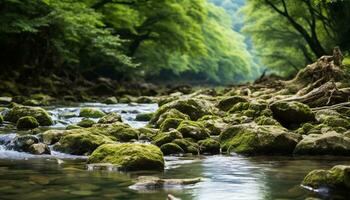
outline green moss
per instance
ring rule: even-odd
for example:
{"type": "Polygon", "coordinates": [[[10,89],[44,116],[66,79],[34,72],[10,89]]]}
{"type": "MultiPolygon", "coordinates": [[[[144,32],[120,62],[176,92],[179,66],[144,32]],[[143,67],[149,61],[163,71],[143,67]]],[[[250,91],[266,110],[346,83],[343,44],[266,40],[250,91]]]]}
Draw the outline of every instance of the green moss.
{"type": "Polygon", "coordinates": [[[39,124],[37,120],[33,117],[29,116],[27,116],[19,118],[16,125],[18,127],[16,128],[22,130],[33,129],[39,127],[39,124]]]}
{"type": "Polygon", "coordinates": [[[18,119],[22,117],[29,116],[33,117],[38,121],[41,126],[49,126],[53,124],[53,121],[47,112],[43,109],[38,107],[18,106],[14,106],[4,117],[4,120],[7,121],[14,123],[17,123],[18,119]]]}
{"type": "Polygon", "coordinates": [[[128,96],[129,95],[125,95],[120,98],[119,99],[119,103],[131,103],[132,101],[132,97],[128,96]]]}
{"type": "Polygon", "coordinates": [[[0,124],[2,124],[4,120],[2,115],[0,115],[0,124]]]}
{"type": "Polygon", "coordinates": [[[166,118],[168,119],[164,120],[160,126],[160,131],[162,132],[169,131],[171,129],[176,129],[183,120],[184,119],[170,118],[166,118]]]}
{"type": "Polygon", "coordinates": [[[121,170],[164,170],[164,162],[163,155],[161,151],[157,146],[151,145],[131,143],[125,143],[123,144],[106,144],[101,146],[92,153],[88,160],[88,163],[109,163],[118,165],[121,170]]]}
{"type": "MultiPolygon", "coordinates": [[[[154,115],[150,122],[150,124],[154,124],[156,127],[160,127],[161,124],[168,118],[181,119],[185,120],[186,118],[188,121],[189,117],[189,116],[185,114],[184,114],[179,111],[175,109],[171,109],[157,117],[157,113],[155,114],[154,115]]],[[[162,112],[158,110],[157,112],[162,112]]]]}
{"type": "Polygon", "coordinates": [[[272,111],[269,109],[266,109],[262,110],[260,114],[261,116],[272,117],[273,115],[272,111]]]}
{"type": "Polygon", "coordinates": [[[108,105],[113,104],[117,104],[118,102],[117,98],[115,97],[109,97],[105,99],[102,101],[104,104],[110,104],[108,105]]]}
{"type": "Polygon", "coordinates": [[[216,154],[220,153],[220,143],[216,140],[209,138],[207,139],[198,141],[199,148],[201,153],[205,153],[216,154]]]}
{"type": "Polygon", "coordinates": [[[68,125],[66,128],[66,130],[70,130],[83,128],[79,126],[74,124],[70,124],[72,125],[68,125]]]}
{"type": "Polygon", "coordinates": [[[192,138],[196,140],[202,140],[210,137],[209,130],[205,128],[205,127],[202,123],[198,122],[191,121],[187,120],[185,120],[181,122],[177,129],[181,134],[182,132],[183,137],[187,137],[192,138]]]}
{"type": "Polygon", "coordinates": [[[78,126],[86,128],[92,127],[96,122],[88,118],[84,118],[78,123],[77,124],[78,126]]]}
{"type": "Polygon", "coordinates": [[[153,139],[153,144],[160,146],[164,144],[169,143],[176,139],[180,139],[183,138],[182,134],[176,130],[172,130],[172,131],[157,134],[153,139]]]}
{"type": "Polygon", "coordinates": [[[105,113],[98,109],[94,108],[81,108],[79,116],[81,117],[92,118],[100,118],[106,115],[105,113]]]}
{"type": "Polygon", "coordinates": [[[247,99],[244,98],[240,96],[235,96],[231,97],[227,97],[223,99],[218,102],[217,106],[220,110],[227,111],[231,109],[235,104],[242,102],[247,102],[247,99]]]}
{"type": "Polygon", "coordinates": [[[328,116],[323,120],[322,121],[323,123],[329,126],[334,127],[343,127],[348,129],[349,127],[350,129],[350,121],[347,119],[342,118],[335,116],[328,116]]]}
{"type": "Polygon", "coordinates": [[[150,97],[144,96],[140,96],[142,97],[138,97],[136,100],[137,103],[144,103],[145,104],[154,103],[154,100],[150,97]]]}
{"type": "Polygon", "coordinates": [[[91,128],[87,128],[89,129],[79,129],[69,130],[53,147],[55,150],[75,155],[86,155],[90,154],[98,147],[103,144],[110,143],[115,143],[111,138],[99,133],[100,130],[91,128]]]}
{"type": "Polygon", "coordinates": [[[112,133],[111,135],[112,135],[118,139],[119,141],[126,142],[133,140],[137,140],[139,136],[139,131],[137,129],[131,128],[124,128],[120,130],[112,133]]]}
{"type": "Polygon", "coordinates": [[[249,109],[250,104],[248,103],[250,102],[240,102],[236,104],[229,110],[229,113],[234,113],[243,111],[249,109]]]}
{"type": "Polygon", "coordinates": [[[350,189],[350,166],[338,165],[331,168],[333,169],[327,170],[314,170],[309,173],[304,179],[302,183],[303,185],[313,187],[311,188],[329,187],[335,189],[350,189]]]}
{"type": "Polygon", "coordinates": [[[184,152],[184,150],[178,145],[174,143],[166,143],[168,144],[163,144],[160,148],[164,155],[179,154],[185,153],[184,152]]]}
{"type": "Polygon", "coordinates": [[[252,125],[237,125],[223,132],[220,136],[220,142],[223,150],[232,151],[237,153],[248,154],[291,154],[300,139],[300,135],[288,132],[287,130],[282,127],[278,126],[258,126],[251,124],[252,125]]]}
{"type": "Polygon", "coordinates": [[[111,112],[99,119],[98,123],[105,124],[109,124],[117,122],[122,122],[122,118],[121,117],[118,113],[112,112],[111,112]]]}
{"type": "Polygon", "coordinates": [[[257,118],[256,117],[255,122],[259,125],[273,125],[280,126],[280,123],[276,120],[270,117],[262,116],[261,116],[257,118]]]}
{"type": "Polygon", "coordinates": [[[199,153],[199,149],[198,144],[195,143],[187,139],[176,139],[172,141],[172,143],[176,144],[182,148],[186,153],[191,153],[195,155],[197,155],[199,153]]]}
{"type": "Polygon", "coordinates": [[[300,124],[308,122],[313,121],[315,120],[315,116],[311,109],[306,105],[298,102],[279,102],[271,105],[271,109],[273,113],[274,118],[280,122],[283,125],[288,127],[296,124],[300,124]]]}
{"type": "Polygon", "coordinates": [[[150,121],[152,118],[154,114],[155,113],[141,113],[137,114],[137,115],[135,120],[138,121],[150,121]]]}

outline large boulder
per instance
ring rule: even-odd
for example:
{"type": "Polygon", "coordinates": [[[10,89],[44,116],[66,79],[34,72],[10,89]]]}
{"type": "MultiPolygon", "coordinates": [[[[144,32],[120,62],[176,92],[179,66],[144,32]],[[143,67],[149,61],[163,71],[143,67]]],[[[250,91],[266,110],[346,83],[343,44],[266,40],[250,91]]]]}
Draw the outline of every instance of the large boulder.
{"type": "Polygon", "coordinates": [[[191,154],[197,155],[199,152],[199,148],[198,144],[191,140],[193,139],[189,138],[183,138],[181,139],[176,139],[171,142],[175,144],[176,144],[181,147],[184,151],[186,153],[193,153],[191,154]]]}
{"type": "Polygon", "coordinates": [[[17,136],[12,140],[11,145],[11,146],[14,150],[28,152],[31,145],[35,144],[39,143],[39,139],[35,136],[31,135],[23,135],[21,136],[17,136]]]}
{"type": "Polygon", "coordinates": [[[39,123],[34,117],[28,116],[23,117],[19,118],[16,124],[17,128],[17,129],[21,130],[25,130],[32,129],[39,127],[39,123]]]}
{"type": "Polygon", "coordinates": [[[316,120],[321,123],[322,123],[331,127],[342,127],[346,129],[349,129],[350,127],[350,119],[349,119],[345,116],[344,116],[337,112],[332,110],[321,110],[316,112],[316,120]]]}
{"type": "Polygon", "coordinates": [[[304,137],[297,145],[294,152],[295,154],[308,155],[350,155],[350,138],[345,136],[345,135],[333,131],[322,134],[311,134],[304,137]]]}
{"type": "Polygon", "coordinates": [[[153,124],[156,128],[160,127],[163,122],[167,119],[170,118],[180,120],[188,120],[191,118],[188,115],[184,114],[179,111],[175,109],[169,109],[168,111],[161,114],[162,115],[157,116],[157,114],[154,114],[153,118],[151,119],[150,124],[153,124]]]}
{"type": "Polygon", "coordinates": [[[316,120],[315,119],[315,115],[307,105],[297,102],[278,102],[273,104],[272,104],[270,108],[272,110],[274,118],[278,120],[281,124],[285,126],[298,125],[307,122],[316,120]]]}
{"type": "Polygon", "coordinates": [[[121,115],[117,114],[119,113],[111,112],[99,119],[98,123],[105,124],[111,124],[117,122],[122,122],[122,120],[121,115]]]}
{"type": "Polygon", "coordinates": [[[43,142],[44,143],[48,145],[51,145],[57,143],[60,139],[62,137],[65,135],[70,133],[69,131],[61,130],[49,130],[39,134],[39,136],[43,142]]]}
{"type": "Polygon", "coordinates": [[[115,143],[116,140],[112,137],[107,134],[103,129],[93,128],[87,128],[83,129],[75,129],[67,131],[67,133],[63,135],[57,143],[53,146],[54,150],[59,151],[65,153],[76,155],[88,155],[92,153],[96,148],[103,144],[111,143],[115,143]]]}
{"type": "Polygon", "coordinates": [[[100,118],[106,115],[104,112],[96,108],[81,108],[79,115],[80,117],[91,118],[100,118]]]}
{"type": "Polygon", "coordinates": [[[175,130],[171,130],[173,131],[158,133],[154,138],[153,136],[153,141],[152,143],[160,147],[161,146],[164,144],[169,143],[176,139],[181,139],[183,138],[182,134],[179,131],[175,130]]]}
{"type": "Polygon", "coordinates": [[[178,145],[174,143],[166,143],[168,144],[163,144],[160,148],[164,155],[180,154],[184,153],[184,150],[178,145]]]}
{"type": "Polygon", "coordinates": [[[114,164],[119,166],[119,169],[124,170],[130,171],[137,170],[164,170],[164,162],[163,155],[161,151],[157,146],[145,144],[129,143],[123,143],[121,144],[107,144],[103,145],[96,149],[88,159],[88,163],[109,163],[114,164]]]}
{"type": "Polygon", "coordinates": [[[200,153],[217,154],[221,153],[220,152],[220,144],[217,140],[210,138],[207,139],[198,141],[198,142],[200,153]]]}
{"type": "Polygon", "coordinates": [[[180,125],[179,125],[177,129],[183,136],[184,137],[192,138],[196,140],[202,140],[210,137],[210,132],[204,125],[199,122],[189,121],[191,120],[184,120],[186,121],[182,121],[180,125]]]}
{"type": "Polygon", "coordinates": [[[190,98],[186,98],[188,99],[181,99],[170,102],[160,107],[156,112],[151,122],[153,124],[158,121],[161,115],[167,112],[172,109],[175,109],[180,112],[189,116],[191,120],[197,120],[203,116],[211,113],[214,107],[209,101],[202,99],[190,98]]]}
{"type": "Polygon", "coordinates": [[[42,126],[49,126],[53,124],[53,121],[47,112],[43,109],[38,107],[20,106],[14,106],[9,112],[5,114],[4,119],[6,121],[12,122],[13,123],[17,123],[18,119],[19,119],[22,117],[30,116],[35,118],[39,123],[42,126]]]}
{"type": "Polygon", "coordinates": [[[247,99],[243,97],[239,96],[230,96],[232,97],[228,97],[224,98],[218,102],[216,106],[221,110],[226,111],[230,110],[234,105],[240,102],[247,102],[247,99]]]}
{"type": "Polygon", "coordinates": [[[315,189],[322,187],[328,187],[334,189],[338,189],[349,190],[350,188],[350,166],[341,165],[337,165],[332,168],[333,169],[327,170],[314,170],[309,173],[304,179],[302,183],[302,185],[314,188],[315,189]]]}
{"type": "Polygon", "coordinates": [[[233,152],[252,155],[261,154],[291,154],[299,141],[301,136],[297,134],[290,132],[286,129],[280,126],[270,126],[272,125],[259,126],[255,124],[245,124],[241,125],[236,125],[225,130],[220,136],[220,140],[222,149],[229,152],[233,151],[233,152]]]}

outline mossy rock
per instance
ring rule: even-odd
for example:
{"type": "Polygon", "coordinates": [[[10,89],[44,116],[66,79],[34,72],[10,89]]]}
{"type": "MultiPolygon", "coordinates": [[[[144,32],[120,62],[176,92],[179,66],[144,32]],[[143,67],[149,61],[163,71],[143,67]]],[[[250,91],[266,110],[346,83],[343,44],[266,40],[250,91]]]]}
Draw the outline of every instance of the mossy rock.
{"type": "Polygon", "coordinates": [[[4,120],[2,115],[0,115],[0,124],[2,124],[4,120]]]}
{"type": "Polygon", "coordinates": [[[65,153],[76,155],[88,155],[92,153],[96,148],[103,144],[111,143],[115,143],[115,142],[112,138],[102,134],[103,130],[98,129],[94,128],[89,128],[85,129],[77,129],[71,130],[62,137],[61,138],[58,143],[57,143],[53,146],[54,150],[56,150],[65,153]]]}
{"type": "Polygon", "coordinates": [[[293,125],[297,125],[308,122],[315,121],[315,115],[312,111],[307,105],[297,102],[279,102],[272,104],[270,108],[272,110],[274,118],[278,121],[284,126],[288,127],[293,125]]]}
{"type": "Polygon", "coordinates": [[[345,190],[346,190],[350,189],[350,166],[341,165],[337,165],[332,168],[333,169],[327,170],[314,170],[307,174],[302,183],[302,185],[311,187],[315,189],[321,188],[322,187],[326,187],[334,189],[345,190]]]}
{"type": "Polygon", "coordinates": [[[217,140],[210,138],[207,139],[198,141],[199,149],[200,149],[200,153],[218,154],[220,153],[220,144],[217,140]]]}
{"type": "Polygon", "coordinates": [[[310,123],[304,123],[297,131],[296,129],[296,133],[303,135],[305,135],[310,134],[308,133],[316,127],[312,124],[310,123]]]}
{"type": "Polygon", "coordinates": [[[300,141],[301,137],[299,134],[288,132],[288,130],[280,126],[260,126],[252,124],[250,125],[237,125],[230,128],[229,131],[224,131],[220,136],[220,141],[222,149],[230,152],[234,152],[238,153],[251,155],[278,154],[282,155],[287,154],[292,154],[293,151],[297,143],[300,141]]]}
{"type": "Polygon", "coordinates": [[[97,123],[93,120],[88,118],[84,118],[79,122],[78,121],[77,125],[84,128],[88,128],[93,126],[93,125],[97,123]]]}
{"type": "Polygon", "coordinates": [[[236,104],[229,110],[229,113],[234,113],[241,112],[245,110],[249,109],[250,103],[248,102],[240,102],[236,104]]]}
{"type": "Polygon", "coordinates": [[[209,131],[202,123],[198,122],[191,121],[187,120],[185,120],[181,122],[177,129],[183,136],[183,137],[187,137],[192,138],[196,140],[202,140],[210,137],[210,135],[209,131]]]}
{"type": "Polygon", "coordinates": [[[350,138],[345,136],[345,135],[333,131],[322,134],[311,134],[306,136],[299,142],[295,148],[294,153],[300,155],[342,155],[346,156],[350,155],[350,138]]]}
{"type": "Polygon", "coordinates": [[[34,117],[28,116],[23,117],[19,118],[16,124],[17,128],[17,129],[21,130],[25,130],[32,129],[39,127],[39,123],[34,117]]]}
{"type": "Polygon", "coordinates": [[[94,108],[81,108],[80,111],[79,115],[80,117],[93,118],[100,118],[106,115],[104,112],[98,109],[94,108]]]}
{"type": "Polygon", "coordinates": [[[164,170],[164,161],[163,154],[157,146],[145,144],[127,143],[121,144],[107,144],[103,145],[96,149],[88,159],[88,163],[110,163],[119,166],[119,169],[128,171],[143,170],[164,170]]]}
{"type": "Polygon", "coordinates": [[[142,127],[138,129],[139,133],[140,133],[139,137],[139,141],[140,140],[152,141],[152,138],[156,136],[158,132],[158,129],[155,129],[146,127],[142,127]]]}
{"type": "Polygon", "coordinates": [[[24,101],[22,104],[26,106],[42,106],[47,105],[49,104],[44,104],[41,102],[37,100],[31,99],[27,99],[29,100],[24,101]]]}
{"type": "Polygon", "coordinates": [[[14,106],[4,117],[4,120],[7,121],[14,123],[18,123],[17,122],[19,118],[29,116],[33,117],[38,121],[41,126],[49,126],[53,124],[53,121],[47,112],[43,109],[38,107],[18,106],[14,106]]]}
{"type": "Polygon", "coordinates": [[[239,96],[233,96],[231,97],[227,97],[223,99],[218,102],[217,106],[220,110],[227,111],[231,109],[232,107],[238,103],[243,102],[247,102],[247,99],[243,97],[239,96]]]}
{"type": "Polygon", "coordinates": [[[102,101],[104,104],[112,105],[110,104],[118,104],[118,101],[116,97],[109,97],[105,99],[102,101]]]}
{"type": "Polygon", "coordinates": [[[161,132],[165,132],[170,130],[172,129],[176,129],[180,124],[183,120],[184,119],[172,118],[166,118],[168,119],[164,120],[160,126],[160,130],[161,132]]]}
{"type": "Polygon", "coordinates": [[[178,131],[176,130],[172,130],[172,131],[160,133],[155,136],[152,143],[160,147],[161,146],[164,144],[169,143],[176,139],[181,139],[183,138],[182,134],[178,131]]]}
{"type": "MultiPolygon", "coordinates": [[[[202,99],[191,98],[187,99],[181,99],[170,102],[162,106],[156,111],[155,115],[152,120],[151,123],[155,124],[159,119],[161,115],[168,112],[172,109],[175,109],[180,112],[189,116],[191,120],[197,120],[205,115],[211,114],[212,110],[214,106],[209,101],[202,99]]],[[[173,118],[180,118],[182,117],[173,116],[173,118]]]]}
{"type": "Polygon", "coordinates": [[[119,114],[115,112],[111,112],[104,116],[99,119],[98,123],[105,124],[111,124],[117,122],[122,122],[121,114],[120,116],[119,114]]]}
{"type": "Polygon", "coordinates": [[[212,135],[220,135],[220,133],[226,129],[228,125],[224,122],[223,121],[221,118],[216,118],[218,119],[212,119],[201,121],[203,120],[199,121],[203,124],[203,126],[209,130],[211,136],[212,135]]]}
{"type": "Polygon", "coordinates": [[[163,144],[160,148],[164,155],[167,155],[180,154],[184,153],[184,150],[178,145],[174,143],[166,143],[168,144],[163,144]]]}
{"type": "Polygon", "coordinates": [[[79,129],[83,128],[75,124],[71,124],[67,126],[66,129],[67,130],[79,129]]]}
{"type": "MultiPolygon", "coordinates": [[[[60,140],[60,138],[67,134],[69,134],[70,133],[64,130],[49,130],[42,133],[41,133],[38,135],[41,140],[44,143],[48,145],[50,145],[54,144],[60,140]]],[[[80,126],[79,128],[81,128],[80,126]]]]}
{"type": "Polygon", "coordinates": [[[39,143],[39,139],[35,136],[31,135],[23,135],[21,136],[17,136],[13,139],[12,144],[13,145],[12,147],[14,150],[28,152],[31,145],[39,143]]]}
{"type": "Polygon", "coordinates": [[[119,99],[119,103],[129,103],[133,102],[132,97],[128,95],[125,95],[120,98],[119,99]]]}
{"type": "Polygon", "coordinates": [[[199,152],[199,148],[198,144],[194,142],[189,140],[189,139],[184,138],[182,139],[176,139],[171,142],[175,144],[176,144],[181,147],[184,151],[186,153],[191,153],[195,155],[197,155],[199,152]]]}
{"type": "Polygon", "coordinates": [[[39,155],[47,154],[51,154],[51,152],[49,148],[46,144],[42,143],[36,143],[38,144],[33,144],[29,147],[28,152],[32,154],[39,155]]]}
{"type": "Polygon", "coordinates": [[[350,127],[350,123],[349,119],[345,119],[340,117],[334,116],[328,116],[326,117],[321,121],[322,123],[327,125],[331,127],[343,127],[347,129],[349,129],[350,127]]]}
{"type": "Polygon", "coordinates": [[[142,96],[140,98],[139,96],[136,100],[137,103],[142,103],[147,104],[154,103],[155,102],[152,97],[142,96]]]}
{"type": "Polygon", "coordinates": [[[280,126],[280,123],[278,121],[273,118],[264,116],[261,116],[257,118],[256,117],[255,122],[259,125],[271,125],[280,126]]]}
{"type": "Polygon", "coordinates": [[[188,120],[191,118],[188,115],[184,114],[179,111],[175,109],[171,109],[157,117],[157,113],[156,115],[155,113],[150,122],[150,124],[154,124],[156,128],[160,127],[160,126],[166,119],[170,118],[186,120],[188,120]]]}
{"type": "Polygon", "coordinates": [[[137,140],[140,134],[138,130],[133,128],[124,128],[112,133],[111,135],[118,139],[119,141],[124,142],[128,142],[132,140],[137,140]]]}
{"type": "Polygon", "coordinates": [[[135,120],[138,121],[150,121],[152,118],[154,114],[155,113],[139,113],[138,115],[137,113],[135,120]]]}

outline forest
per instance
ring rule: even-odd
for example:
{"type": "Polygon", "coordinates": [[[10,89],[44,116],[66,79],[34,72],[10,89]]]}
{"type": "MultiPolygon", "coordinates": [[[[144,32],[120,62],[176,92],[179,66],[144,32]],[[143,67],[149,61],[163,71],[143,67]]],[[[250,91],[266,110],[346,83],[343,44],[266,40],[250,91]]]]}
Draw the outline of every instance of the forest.
{"type": "Polygon", "coordinates": [[[0,0],[0,199],[113,199],[166,199],[170,200],[213,199],[348,199],[350,185],[350,0],[0,0]]]}

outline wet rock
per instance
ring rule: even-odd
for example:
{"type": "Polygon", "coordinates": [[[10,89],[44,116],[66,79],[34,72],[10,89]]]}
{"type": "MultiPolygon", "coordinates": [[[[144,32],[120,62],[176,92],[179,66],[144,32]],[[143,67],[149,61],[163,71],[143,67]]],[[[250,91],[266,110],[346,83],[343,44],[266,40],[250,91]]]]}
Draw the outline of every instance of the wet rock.
{"type": "Polygon", "coordinates": [[[92,153],[96,148],[103,144],[111,143],[115,143],[115,140],[110,136],[105,135],[105,130],[101,129],[93,128],[86,128],[84,129],[75,129],[67,131],[61,139],[53,146],[54,150],[75,155],[88,155],[92,153]]]}
{"type": "Polygon", "coordinates": [[[183,120],[184,119],[174,118],[168,118],[164,120],[160,126],[160,131],[163,132],[170,131],[172,129],[176,129],[180,124],[183,120]]]}
{"type": "Polygon", "coordinates": [[[149,141],[153,140],[151,139],[156,136],[158,132],[158,129],[149,128],[145,127],[142,127],[138,129],[139,133],[140,133],[139,138],[139,140],[144,140],[149,141]]]}
{"type": "Polygon", "coordinates": [[[123,95],[119,100],[119,103],[129,103],[133,102],[133,98],[131,96],[127,95],[123,95]]]}
{"type": "Polygon", "coordinates": [[[141,170],[164,170],[164,162],[163,155],[161,151],[157,146],[145,144],[129,143],[122,143],[120,144],[107,144],[103,145],[96,149],[88,159],[88,163],[107,163],[119,165],[119,169],[128,171],[141,170]]]}
{"type": "Polygon", "coordinates": [[[328,187],[334,189],[346,190],[350,189],[350,166],[341,165],[337,165],[332,168],[333,169],[327,170],[314,170],[309,173],[304,179],[302,183],[302,185],[311,187],[315,189],[322,187],[328,187]]]}
{"type": "Polygon", "coordinates": [[[155,113],[141,113],[137,114],[137,115],[135,120],[138,121],[150,121],[152,118],[154,114],[155,113]]]}
{"type": "Polygon", "coordinates": [[[0,97],[0,105],[7,105],[11,103],[12,102],[12,98],[10,97],[0,97]]]}
{"type": "Polygon", "coordinates": [[[154,103],[154,101],[152,97],[142,96],[140,98],[139,96],[136,100],[137,103],[146,103],[144,104],[154,103]]]}
{"type": "Polygon", "coordinates": [[[278,102],[271,105],[271,109],[273,113],[274,118],[278,120],[282,125],[286,126],[290,126],[296,124],[300,124],[312,121],[316,120],[315,119],[315,115],[307,105],[297,102],[278,102]]]}
{"type": "Polygon", "coordinates": [[[75,124],[71,124],[70,126],[69,124],[66,128],[66,130],[80,129],[83,128],[75,124]]]}
{"type": "Polygon", "coordinates": [[[80,115],[80,117],[93,118],[100,118],[106,115],[104,112],[98,109],[94,108],[82,108],[80,111],[79,117],[80,115]]]}
{"type": "Polygon", "coordinates": [[[115,97],[109,97],[105,99],[104,98],[103,103],[111,105],[109,104],[117,104],[118,102],[117,98],[115,97]]]}
{"type": "Polygon", "coordinates": [[[177,119],[180,120],[180,119],[184,120],[188,120],[190,119],[188,115],[184,114],[179,111],[175,109],[171,109],[166,112],[162,114],[158,117],[156,117],[156,113],[153,117],[150,122],[150,124],[154,124],[156,127],[160,127],[160,126],[166,119],[171,118],[177,119]]]}
{"type": "Polygon", "coordinates": [[[21,130],[25,130],[32,129],[39,127],[39,123],[38,122],[35,118],[30,116],[25,116],[27,117],[23,117],[19,118],[16,125],[17,129],[21,130]]]}
{"type": "Polygon", "coordinates": [[[183,136],[183,137],[187,137],[192,138],[196,140],[202,140],[210,137],[209,130],[204,127],[204,125],[199,122],[190,121],[188,120],[184,120],[186,121],[182,121],[180,125],[179,125],[177,129],[183,136]]]}
{"type": "Polygon", "coordinates": [[[111,124],[117,122],[122,122],[121,114],[120,116],[119,114],[115,112],[111,112],[99,119],[98,123],[105,124],[111,124]]]}
{"type": "Polygon", "coordinates": [[[2,115],[0,115],[0,124],[2,124],[4,120],[2,115]]]}
{"type": "Polygon", "coordinates": [[[162,146],[164,144],[169,143],[176,139],[180,139],[184,137],[182,135],[179,131],[175,130],[172,130],[172,131],[160,133],[156,135],[153,139],[153,144],[157,145],[158,146],[162,146]]]}
{"type": "Polygon", "coordinates": [[[239,96],[234,96],[230,97],[227,97],[223,99],[218,102],[217,106],[220,110],[227,111],[231,109],[235,104],[242,102],[247,102],[247,99],[243,97],[239,96]]]}
{"type": "Polygon", "coordinates": [[[191,153],[195,155],[199,154],[199,147],[197,143],[190,141],[190,139],[185,139],[186,138],[182,139],[176,139],[171,142],[175,144],[176,144],[182,148],[185,152],[186,153],[191,153]]]}
{"type": "Polygon", "coordinates": [[[178,145],[174,143],[166,143],[168,144],[163,144],[160,148],[164,155],[167,155],[180,154],[184,153],[184,150],[178,145]]]}
{"type": "Polygon", "coordinates": [[[241,125],[236,125],[225,130],[220,136],[220,141],[222,149],[229,152],[233,152],[252,155],[260,154],[291,154],[297,144],[301,140],[301,135],[293,133],[282,127],[278,126],[260,126],[253,124],[243,124],[241,125]]]}
{"type": "Polygon", "coordinates": [[[162,179],[157,177],[149,176],[141,176],[139,177],[138,177],[135,184],[131,186],[130,187],[130,188],[135,189],[157,189],[165,187],[177,186],[195,184],[201,181],[203,179],[198,177],[199,178],[181,179],[162,179]]]}
{"type": "MultiPolygon", "coordinates": [[[[208,101],[203,99],[190,98],[188,99],[181,99],[170,102],[160,107],[156,112],[154,117],[150,123],[154,123],[158,121],[161,115],[167,112],[172,109],[176,109],[178,111],[189,116],[191,120],[197,120],[203,116],[211,113],[211,112],[214,108],[213,104],[208,101]]],[[[177,118],[179,117],[175,117],[173,118],[177,118]]]]}
{"type": "Polygon", "coordinates": [[[22,135],[24,136],[19,136],[15,137],[13,141],[12,142],[13,149],[19,151],[23,151],[28,152],[31,145],[39,143],[39,139],[36,137],[32,135],[22,135]]]}
{"type": "Polygon", "coordinates": [[[311,134],[304,137],[297,145],[294,151],[295,154],[304,155],[350,155],[350,138],[345,136],[345,135],[333,131],[322,134],[311,134]]]}
{"type": "Polygon", "coordinates": [[[113,136],[119,140],[119,141],[124,142],[128,142],[132,140],[137,140],[140,134],[138,130],[133,128],[124,128],[117,131],[114,131],[110,134],[113,136]]]}
{"type": "Polygon", "coordinates": [[[92,127],[95,123],[96,125],[96,122],[88,118],[83,118],[80,122],[76,123],[78,124],[76,125],[84,128],[87,128],[92,127]]]}
{"type": "Polygon", "coordinates": [[[280,123],[276,120],[270,117],[262,116],[261,116],[257,118],[256,117],[255,122],[259,125],[271,125],[280,126],[280,123]]]}
{"type": "Polygon", "coordinates": [[[343,116],[339,113],[335,111],[331,110],[321,110],[316,113],[316,118],[318,122],[322,123],[331,127],[342,127],[347,129],[350,128],[350,119],[349,119],[345,116],[343,116]]]}
{"type": "MultiPolygon", "coordinates": [[[[69,134],[70,133],[64,130],[47,130],[49,131],[45,131],[45,132],[38,135],[45,144],[50,145],[54,144],[60,140],[60,138],[67,134],[69,134]]],[[[79,128],[81,128],[80,126],[79,128]]]]}
{"type": "Polygon", "coordinates": [[[207,139],[198,141],[198,142],[200,153],[217,154],[221,153],[220,152],[220,144],[217,140],[210,138],[207,139]]]}
{"type": "Polygon", "coordinates": [[[224,121],[223,119],[219,117],[205,118],[207,116],[205,116],[199,120],[203,125],[203,126],[209,130],[211,136],[212,135],[220,135],[221,132],[226,129],[228,125],[224,121]]]}
{"type": "Polygon", "coordinates": [[[17,123],[18,119],[22,117],[30,116],[35,118],[39,123],[42,126],[49,126],[53,124],[53,121],[47,112],[43,109],[38,107],[18,106],[14,106],[4,117],[4,120],[7,121],[14,123],[17,123]]]}
{"type": "Polygon", "coordinates": [[[28,152],[32,154],[40,155],[45,154],[49,154],[51,153],[49,148],[46,144],[42,143],[36,143],[38,144],[33,144],[29,147],[28,152]]]}

